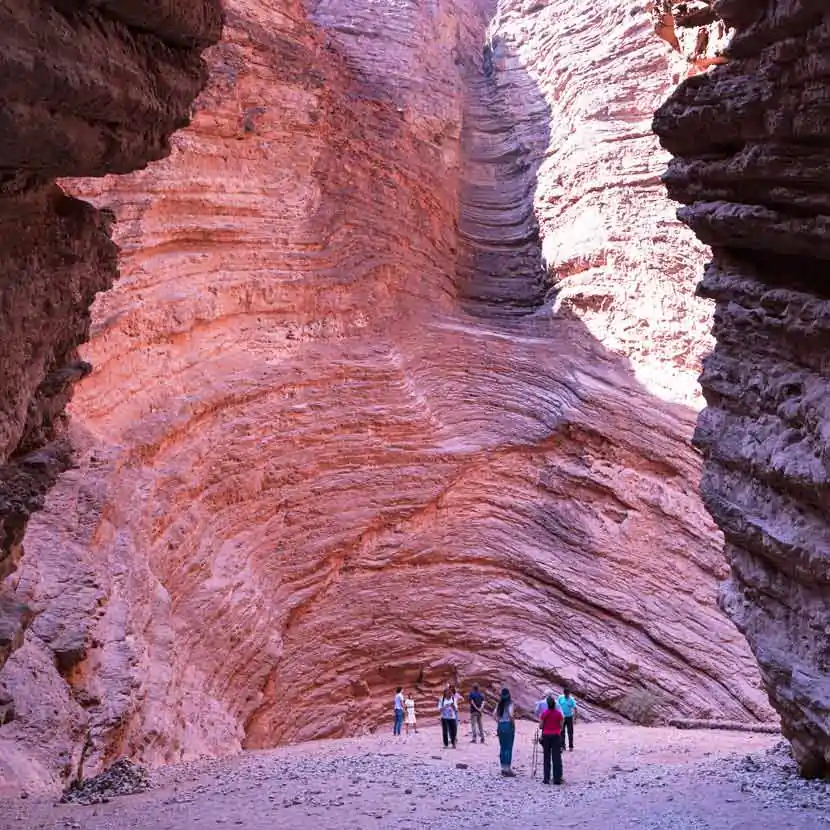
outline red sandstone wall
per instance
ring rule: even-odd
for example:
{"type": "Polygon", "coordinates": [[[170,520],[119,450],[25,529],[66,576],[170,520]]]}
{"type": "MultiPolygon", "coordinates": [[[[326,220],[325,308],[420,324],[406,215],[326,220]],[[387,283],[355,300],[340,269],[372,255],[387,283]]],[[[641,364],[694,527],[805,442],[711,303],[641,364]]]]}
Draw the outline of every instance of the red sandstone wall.
{"type": "Polygon", "coordinates": [[[153,763],[359,730],[387,715],[387,692],[397,683],[416,684],[426,709],[444,678],[512,685],[524,704],[553,682],[570,679],[591,717],[628,714],[631,691],[649,689],[655,716],[754,718],[769,715],[749,651],[714,603],[723,543],[696,494],[700,464],[689,446],[699,354],[708,346],[706,307],[692,301],[695,255],[660,194],[656,177],[663,160],[648,129],[652,110],[671,82],[668,52],[645,11],[638,17],[611,4],[536,4],[532,15],[513,3],[441,2],[402,7],[333,0],[306,4],[249,0],[230,4],[224,41],[209,53],[212,81],[169,159],[131,177],[66,185],[116,212],[123,279],[96,303],[94,337],[86,355],[95,367],[72,406],[78,469],[67,475],[29,534],[17,591],[45,609],[4,675],[20,702],[20,719],[0,739],[20,753],[16,770],[43,777],[61,749],[76,761],[87,740],[89,770],[124,752],[153,763]]]}

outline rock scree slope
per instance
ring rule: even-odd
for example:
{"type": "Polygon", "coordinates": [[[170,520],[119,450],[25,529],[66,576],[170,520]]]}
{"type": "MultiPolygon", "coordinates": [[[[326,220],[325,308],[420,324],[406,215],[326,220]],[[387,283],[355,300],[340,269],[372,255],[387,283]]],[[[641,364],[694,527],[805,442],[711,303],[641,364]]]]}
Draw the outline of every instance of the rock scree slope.
{"type": "Polygon", "coordinates": [[[716,303],[714,352],[706,361],[701,381],[707,402],[694,438],[705,457],[702,491],[706,505],[724,532],[731,575],[721,594],[721,605],[747,637],[760,665],[764,681],[804,775],[815,776],[830,774],[830,465],[828,331],[830,308],[827,274],[830,253],[828,161],[830,157],[830,125],[827,102],[830,86],[830,11],[824,3],[794,0],[760,3],[723,0],[716,9],[736,31],[728,52],[729,64],[683,84],[659,110],[653,124],[664,146],[675,155],[664,178],[671,196],[685,205],[678,214],[714,252],[698,291],[716,303]]]}
{"type": "Polygon", "coordinates": [[[411,2],[234,0],[227,3],[223,41],[206,52],[211,79],[169,158],[133,175],[65,181],[68,191],[112,212],[122,279],[94,305],[92,339],[83,356],[94,368],[71,403],[75,467],[63,476],[26,534],[27,555],[13,581],[16,599],[41,611],[1,675],[17,715],[0,732],[12,778],[48,787],[83,768],[90,774],[123,754],[150,764],[361,731],[385,719],[391,687],[414,686],[424,716],[444,679],[477,680],[491,692],[507,681],[525,707],[547,686],[570,680],[590,717],[767,719],[770,714],[748,646],[715,604],[716,582],[725,576],[721,537],[698,498],[699,460],[689,445],[697,402],[694,378],[708,341],[706,304],[693,299],[693,274],[704,253],[673,216],[658,179],[665,161],[648,126],[683,60],[655,35],[651,15],[611,3],[411,2]]]}

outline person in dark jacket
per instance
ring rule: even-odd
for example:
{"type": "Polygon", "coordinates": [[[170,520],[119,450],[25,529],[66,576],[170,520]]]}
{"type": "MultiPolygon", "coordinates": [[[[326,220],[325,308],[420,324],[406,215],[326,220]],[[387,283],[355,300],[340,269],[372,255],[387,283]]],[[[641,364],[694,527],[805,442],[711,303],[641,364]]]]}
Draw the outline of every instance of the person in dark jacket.
{"type": "Polygon", "coordinates": [[[472,736],[472,742],[476,744],[477,732],[482,744],[485,742],[482,719],[484,708],[484,697],[480,691],[478,685],[474,684],[468,698],[470,709],[470,720],[472,736]]]}

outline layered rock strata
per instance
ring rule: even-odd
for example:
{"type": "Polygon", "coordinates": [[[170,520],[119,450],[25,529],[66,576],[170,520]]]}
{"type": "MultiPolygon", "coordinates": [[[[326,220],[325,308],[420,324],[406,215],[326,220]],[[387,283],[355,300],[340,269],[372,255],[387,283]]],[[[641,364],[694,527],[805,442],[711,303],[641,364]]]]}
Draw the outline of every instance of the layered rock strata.
{"type": "Polygon", "coordinates": [[[651,113],[670,85],[670,57],[645,9],[634,15],[614,3],[404,2],[233,0],[222,43],[207,52],[212,76],[170,158],[132,176],[66,183],[66,188],[114,212],[123,279],[95,304],[93,336],[85,356],[95,368],[71,403],[78,467],[65,475],[30,530],[16,595],[44,608],[3,673],[20,711],[0,742],[32,780],[59,776],[51,758],[84,756],[88,772],[123,754],[153,763],[318,737],[354,734],[385,722],[394,685],[414,687],[422,716],[428,717],[444,680],[480,681],[490,694],[507,682],[525,708],[548,686],[570,680],[590,717],[763,719],[769,715],[748,647],[714,604],[723,543],[696,494],[699,462],[690,447],[698,356],[707,347],[706,308],[694,306],[691,260],[660,187],[651,113]],[[700,329],[682,334],[684,318],[701,319],[700,329]]]}
{"type": "Polygon", "coordinates": [[[725,55],[733,33],[731,28],[717,13],[714,0],[654,0],[650,4],[656,34],[668,44],[678,57],[675,65],[677,73],[676,82],[727,62],[725,55]]]}
{"type": "MultiPolygon", "coordinates": [[[[96,293],[110,286],[117,271],[116,249],[109,236],[109,216],[62,192],[53,182],[58,175],[96,175],[134,170],[166,154],[169,134],[187,122],[188,109],[205,79],[199,51],[220,36],[219,2],[200,0],[188,2],[75,3],[38,0],[9,0],[0,4],[0,332],[0,580],[10,576],[19,560],[25,524],[57,477],[70,464],[71,450],[63,435],[62,415],[75,383],[92,368],[78,356],[78,346],[88,335],[91,305],[96,293]]],[[[0,668],[22,640],[23,630],[34,612],[0,587],[0,668]]]]}
{"type": "Polygon", "coordinates": [[[827,290],[830,136],[827,106],[830,69],[830,13],[823,2],[796,0],[760,3],[723,0],[716,9],[737,30],[728,53],[729,65],[683,84],[656,115],[654,126],[665,147],[675,155],[664,180],[672,197],[686,205],[678,214],[714,250],[699,291],[716,302],[714,353],[706,361],[701,380],[708,404],[699,421],[694,440],[706,457],[702,489],[706,504],[725,534],[731,573],[720,602],[747,638],[760,664],[765,684],[804,775],[827,775],[830,770],[830,508],[830,369],[827,358],[830,294],[827,290]]]}

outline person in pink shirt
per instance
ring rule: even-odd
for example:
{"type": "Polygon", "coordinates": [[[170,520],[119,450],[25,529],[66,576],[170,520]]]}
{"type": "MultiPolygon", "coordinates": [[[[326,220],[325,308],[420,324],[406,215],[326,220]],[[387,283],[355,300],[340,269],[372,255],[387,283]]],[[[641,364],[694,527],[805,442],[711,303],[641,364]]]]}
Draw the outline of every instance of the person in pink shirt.
{"type": "Polygon", "coordinates": [[[561,711],[557,708],[555,699],[551,695],[546,700],[547,708],[541,714],[539,718],[542,732],[543,760],[543,784],[551,784],[551,770],[553,774],[553,784],[560,785],[563,777],[562,754],[562,739],[561,735],[564,722],[564,717],[561,711]]]}

